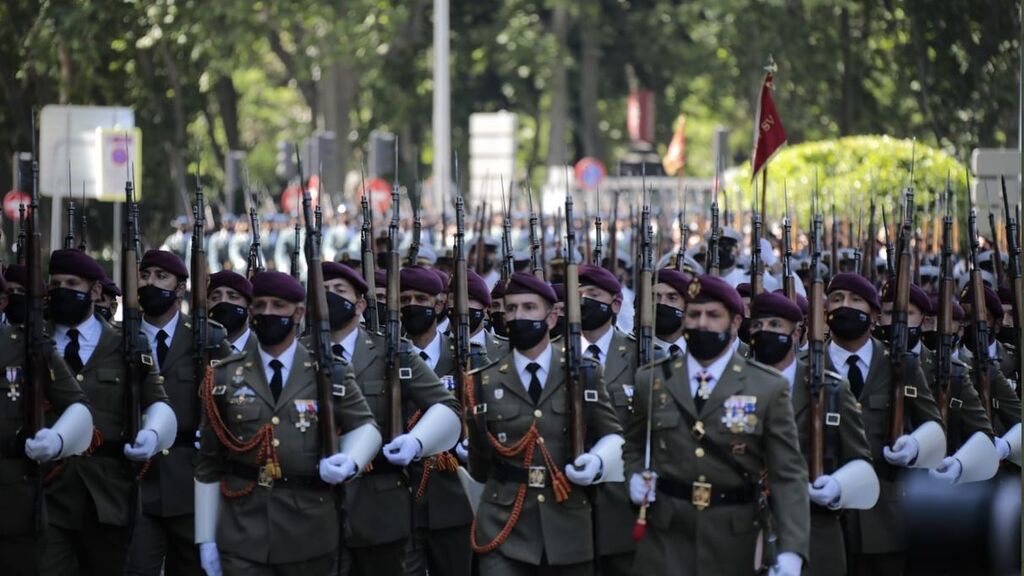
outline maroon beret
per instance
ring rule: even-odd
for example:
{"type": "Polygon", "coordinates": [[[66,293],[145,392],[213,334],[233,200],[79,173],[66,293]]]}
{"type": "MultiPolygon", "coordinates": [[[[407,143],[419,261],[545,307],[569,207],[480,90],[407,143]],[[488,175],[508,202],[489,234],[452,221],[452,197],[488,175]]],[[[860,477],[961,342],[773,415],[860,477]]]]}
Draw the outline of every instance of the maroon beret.
{"type": "Polygon", "coordinates": [[[428,268],[441,280],[442,286],[442,291],[448,291],[450,282],[450,277],[448,273],[443,270],[436,268],[428,268]]]}
{"type": "MultiPolygon", "coordinates": [[[[913,304],[918,307],[922,314],[926,316],[932,315],[932,305],[931,300],[927,293],[921,288],[915,284],[911,284],[910,288],[909,301],[913,304]]],[[[887,280],[882,289],[881,302],[894,302],[895,298],[895,282],[887,280]]]]}
{"type": "Polygon", "coordinates": [[[90,281],[100,281],[106,278],[106,274],[97,262],[87,254],[77,249],[61,249],[53,252],[50,259],[49,268],[49,274],[67,274],[81,277],[90,281]]]}
{"type": "MultiPolygon", "coordinates": [[[[809,311],[809,302],[807,298],[797,293],[795,295],[796,299],[796,303],[800,310],[802,315],[806,318],[809,311]]],[[[777,289],[773,293],[784,294],[785,293],[783,289],[777,289]]]]}
{"type": "Polygon", "coordinates": [[[998,288],[997,294],[1002,304],[1009,305],[1013,300],[1012,288],[1008,285],[1004,284],[998,288]]]}
{"type": "Polygon", "coordinates": [[[656,275],[657,282],[666,284],[673,288],[681,295],[685,296],[692,278],[689,274],[684,273],[671,268],[664,268],[657,271],[656,275]]]}
{"type": "Polygon", "coordinates": [[[953,320],[961,322],[964,321],[966,315],[964,310],[956,301],[952,302],[953,315],[953,320]]]}
{"type": "Polygon", "coordinates": [[[255,274],[252,279],[253,297],[267,296],[280,298],[291,302],[302,303],[305,298],[305,291],[299,281],[288,274],[276,271],[266,271],[255,274]]]}
{"type": "Polygon", "coordinates": [[[400,290],[404,291],[409,290],[413,290],[422,292],[432,295],[437,295],[444,291],[444,287],[439,277],[430,269],[422,266],[421,265],[403,267],[400,272],[400,290]]]}
{"type": "Polygon", "coordinates": [[[341,279],[350,283],[357,294],[362,295],[366,293],[368,286],[362,275],[346,264],[326,261],[322,263],[323,280],[341,279]]]}
{"type": "MultiPolygon", "coordinates": [[[[931,316],[938,316],[941,304],[940,299],[940,294],[929,294],[930,310],[926,315],[931,316]]],[[[955,321],[963,321],[965,316],[963,308],[954,300],[952,303],[952,319],[955,321]]]]}
{"type": "Polygon", "coordinates": [[[621,293],[621,285],[617,278],[610,272],[603,267],[585,264],[578,267],[579,285],[584,286],[591,285],[601,289],[615,296],[621,293]]]}
{"type": "Polygon", "coordinates": [[[752,319],[769,317],[776,317],[785,319],[795,322],[800,322],[804,320],[804,315],[797,303],[786,297],[784,293],[778,292],[764,292],[751,298],[750,311],[750,316],[752,319]]]}
{"type": "Polygon", "coordinates": [[[741,297],[750,298],[752,295],[752,289],[751,284],[747,282],[744,282],[737,285],[736,288],[741,297]]]}
{"type": "Polygon", "coordinates": [[[742,298],[734,287],[720,277],[708,275],[702,275],[692,280],[685,294],[689,302],[698,303],[716,301],[721,303],[731,312],[741,316],[745,315],[745,306],[742,298]]]}
{"type": "Polygon", "coordinates": [[[554,304],[559,301],[554,288],[550,285],[534,276],[532,273],[516,272],[509,277],[505,293],[506,295],[521,294],[537,294],[552,304],[554,304]]]}
{"type": "Polygon", "coordinates": [[[881,312],[881,306],[877,289],[874,286],[869,280],[858,274],[850,272],[840,272],[833,276],[827,287],[826,292],[828,294],[840,289],[847,290],[858,295],[866,301],[873,310],[881,312]]]}
{"type": "Polygon", "coordinates": [[[151,267],[158,267],[176,276],[180,279],[188,279],[189,273],[182,258],[172,252],[152,249],[146,252],[143,257],[140,264],[140,270],[151,267]]]}
{"type": "Polygon", "coordinates": [[[7,266],[4,272],[4,279],[9,283],[16,283],[26,287],[28,282],[27,274],[27,270],[24,265],[16,264],[12,264],[7,266]]]}
{"type": "Polygon", "coordinates": [[[106,278],[101,281],[102,291],[103,294],[113,297],[122,297],[122,292],[117,284],[110,278],[106,278]]]}
{"type": "Polygon", "coordinates": [[[228,270],[223,270],[209,275],[208,291],[212,291],[219,287],[226,287],[234,290],[243,296],[246,300],[251,302],[253,295],[253,285],[247,278],[236,272],[228,270]]]}
{"type": "Polygon", "coordinates": [[[556,296],[557,302],[565,302],[565,283],[555,283],[550,285],[556,296]]]}
{"type": "MultiPolygon", "coordinates": [[[[492,303],[492,292],[488,291],[486,283],[475,271],[467,270],[468,298],[479,301],[486,307],[490,307],[492,303]]],[[[494,288],[504,283],[499,281],[494,288]]]]}
{"type": "Polygon", "coordinates": [[[385,269],[375,269],[374,276],[375,288],[381,288],[386,287],[387,279],[387,274],[385,269]]]}
{"type": "MultiPolygon", "coordinates": [[[[1002,303],[997,293],[988,286],[983,286],[985,305],[988,312],[993,316],[994,320],[998,321],[1002,319],[1003,315],[1002,303]]],[[[961,304],[972,304],[972,299],[971,284],[969,281],[965,286],[961,294],[960,301],[961,304]]]]}
{"type": "Polygon", "coordinates": [[[498,299],[504,298],[507,290],[507,282],[505,281],[499,280],[491,290],[490,294],[492,301],[498,299]]]}

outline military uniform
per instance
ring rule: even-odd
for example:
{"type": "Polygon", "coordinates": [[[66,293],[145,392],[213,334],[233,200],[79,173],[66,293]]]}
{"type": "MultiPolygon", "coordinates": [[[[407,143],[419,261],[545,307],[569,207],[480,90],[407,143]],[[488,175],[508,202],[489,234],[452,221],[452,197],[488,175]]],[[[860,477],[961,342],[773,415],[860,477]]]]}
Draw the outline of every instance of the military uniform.
{"type": "MultiPolygon", "coordinates": [[[[345,543],[350,556],[352,574],[402,574],[406,543],[412,532],[412,496],[405,472],[378,455],[369,471],[345,486],[345,509],[351,534],[345,543]]],[[[370,409],[381,428],[386,428],[388,411],[386,391],[386,341],[384,336],[370,333],[359,327],[355,347],[351,353],[353,373],[370,409]]],[[[402,369],[402,397],[407,407],[425,411],[435,404],[445,405],[457,413],[457,403],[451,394],[419,356],[412,354],[409,343],[403,340],[400,345],[399,357],[402,369]]],[[[407,409],[404,418],[408,419],[413,414],[407,409]]]]}
{"type": "Polygon", "coordinates": [[[757,480],[764,472],[771,491],[769,500],[778,538],[777,551],[796,554],[806,560],[809,554],[809,523],[806,467],[799,449],[788,383],[778,372],[733,351],[702,409],[698,412],[690,386],[688,357],[664,358],[636,372],[633,415],[627,428],[625,453],[627,474],[643,472],[648,417],[651,421],[651,469],[658,473],[654,500],[648,511],[646,536],[638,543],[634,574],[661,575],[671,574],[728,575],[753,573],[761,561],[754,550],[764,527],[757,508],[757,480]],[[723,455],[728,454],[745,471],[742,476],[723,455]]]}
{"type": "MultiPolygon", "coordinates": [[[[21,377],[25,359],[25,336],[20,327],[0,326],[0,339],[5,345],[0,347],[0,365],[6,370],[0,376],[0,508],[3,512],[3,520],[0,524],[0,573],[16,576],[37,574],[38,533],[36,523],[38,519],[36,506],[43,497],[34,480],[39,471],[24,453],[25,436],[23,432],[25,394],[21,377]]],[[[88,400],[59,355],[52,348],[48,362],[53,377],[44,378],[45,384],[44,394],[47,411],[59,415],[71,404],[88,404],[88,400]]]]}
{"type": "MultiPolygon", "coordinates": [[[[947,454],[954,454],[973,433],[981,432],[992,438],[993,432],[992,427],[984,410],[978,393],[970,383],[969,374],[970,368],[958,359],[952,359],[953,376],[950,380],[948,394],[948,421],[946,425],[947,454]]],[[[937,353],[922,345],[919,358],[924,376],[934,398],[938,399],[941,392],[935,377],[938,358],[937,353]]]]}
{"type": "Polygon", "coordinates": [[[1010,388],[1020,397],[1020,383],[1013,379],[1017,372],[1017,351],[1013,345],[997,340],[995,341],[996,351],[995,359],[1000,370],[1007,380],[1010,388]]]}
{"type": "MultiPolygon", "coordinates": [[[[1011,383],[999,368],[995,361],[988,363],[992,406],[991,405],[991,427],[996,436],[1002,436],[1011,428],[1021,421],[1021,402],[1011,383]]],[[[959,352],[959,359],[969,367],[973,367],[973,354],[965,348],[961,348],[959,352]]],[[[972,370],[972,379],[976,388],[978,384],[977,381],[972,370]]]]}

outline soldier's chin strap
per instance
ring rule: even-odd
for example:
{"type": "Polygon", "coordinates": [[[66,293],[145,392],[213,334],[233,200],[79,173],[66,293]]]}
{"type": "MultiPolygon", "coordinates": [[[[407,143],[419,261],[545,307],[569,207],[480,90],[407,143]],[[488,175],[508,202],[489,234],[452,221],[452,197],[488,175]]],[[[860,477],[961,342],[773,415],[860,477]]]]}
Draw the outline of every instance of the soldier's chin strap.
{"type": "Polygon", "coordinates": [[[216,528],[221,496],[219,483],[205,483],[195,480],[194,484],[195,506],[195,534],[194,543],[199,544],[216,541],[216,528]]]}
{"type": "Polygon", "coordinates": [[[453,448],[458,442],[462,430],[460,418],[456,412],[446,406],[439,404],[435,404],[426,411],[409,433],[420,442],[422,449],[419,457],[424,458],[453,448]]]}
{"type": "Polygon", "coordinates": [[[373,423],[366,423],[341,436],[339,452],[346,454],[357,464],[357,470],[363,470],[373,459],[380,448],[382,441],[381,433],[373,423]]]}
{"type": "Polygon", "coordinates": [[[92,439],[93,420],[91,412],[82,403],[75,403],[68,406],[57,421],[52,427],[53,431],[59,434],[63,442],[63,446],[59,458],[80,454],[88,448],[92,439]]]}

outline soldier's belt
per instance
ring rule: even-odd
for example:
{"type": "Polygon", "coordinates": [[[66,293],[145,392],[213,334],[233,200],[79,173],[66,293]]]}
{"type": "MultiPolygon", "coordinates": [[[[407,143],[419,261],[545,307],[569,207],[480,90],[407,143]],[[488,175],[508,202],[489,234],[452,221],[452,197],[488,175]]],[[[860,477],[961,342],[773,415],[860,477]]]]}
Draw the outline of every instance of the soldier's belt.
{"type": "Polygon", "coordinates": [[[244,480],[256,482],[265,487],[270,487],[275,486],[279,487],[284,486],[296,488],[308,488],[325,489],[330,488],[330,485],[322,481],[318,475],[286,475],[268,482],[261,476],[261,468],[257,468],[239,463],[232,463],[230,471],[232,475],[244,480]]]}
{"type": "Polygon", "coordinates": [[[117,458],[124,459],[124,445],[122,442],[112,441],[106,441],[97,446],[90,456],[94,457],[117,458]]]}
{"type": "Polygon", "coordinates": [[[543,488],[547,485],[548,472],[545,466],[532,466],[529,468],[523,468],[518,466],[514,466],[502,461],[496,461],[492,467],[493,474],[496,479],[503,482],[511,482],[523,484],[527,484],[529,488],[543,488]]]}
{"type": "Polygon", "coordinates": [[[747,504],[755,502],[757,494],[756,486],[751,486],[725,489],[717,487],[710,483],[701,481],[685,482],[659,477],[656,484],[656,492],[675,498],[690,501],[697,509],[703,509],[712,505],[730,505],[747,504]]]}

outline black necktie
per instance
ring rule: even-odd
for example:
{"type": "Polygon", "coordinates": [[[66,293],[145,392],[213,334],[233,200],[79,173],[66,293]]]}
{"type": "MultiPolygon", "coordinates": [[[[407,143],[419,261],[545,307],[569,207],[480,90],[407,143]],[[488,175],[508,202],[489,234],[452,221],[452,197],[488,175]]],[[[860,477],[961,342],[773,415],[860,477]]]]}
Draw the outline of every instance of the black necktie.
{"type": "Polygon", "coordinates": [[[334,344],[332,347],[332,351],[334,355],[345,361],[345,350],[342,344],[334,344]]]}
{"type": "Polygon", "coordinates": [[[279,360],[275,359],[270,361],[269,365],[273,370],[273,375],[270,382],[270,389],[276,403],[281,393],[283,388],[283,380],[282,371],[283,365],[279,360]]]}
{"type": "Polygon", "coordinates": [[[681,348],[676,344],[671,344],[669,347],[669,352],[671,357],[675,357],[681,353],[681,348]]]}
{"type": "Polygon", "coordinates": [[[710,389],[708,385],[713,378],[713,376],[709,373],[703,371],[697,374],[698,386],[694,396],[695,407],[698,413],[701,412],[707,399],[710,395],[710,389]]]}
{"type": "Polygon", "coordinates": [[[79,331],[73,328],[68,330],[67,334],[69,341],[65,348],[64,355],[65,362],[72,371],[76,374],[81,371],[83,365],[79,354],[80,346],[78,339],[79,331]]]}
{"type": "Polygon", "coordinates": [[[168,334],[163,330],[159,330],[156,336],[157,342],[156,350],[158,363],[160,368],[163,369],[167,353],[169,348],[167,342],[168,334]]]}
{"type": "Polygon", "coordinates": [[[531,380],[528,389],[528,393],[535,406],[538,403],[542,392],[541,384],[537,374],[541,367],[538,363],[529,363],[526,370],[531,373],[531,380]]]}
{"type": "Polygon", "coordinates": [[[599,347],[595,344],[588,345],[587,352],[595,361],[600,362],[601,351],[599,347]]]}
{"type": "Polygon", "coordinates": [[[855,355],[851,355],[847,361],[849,367],[847,377],[850,384],[851,390],[855,398],[859,398],[864,385],[863,375],[858,365],[859,360],[859,356],[855,355]]]}
{"type": "Polygon", "coordinates": [[[421,351],[420,350],[419,355],[423,360],[425,362],[429,362],[429,356],[425,351],[421,351]]]}

